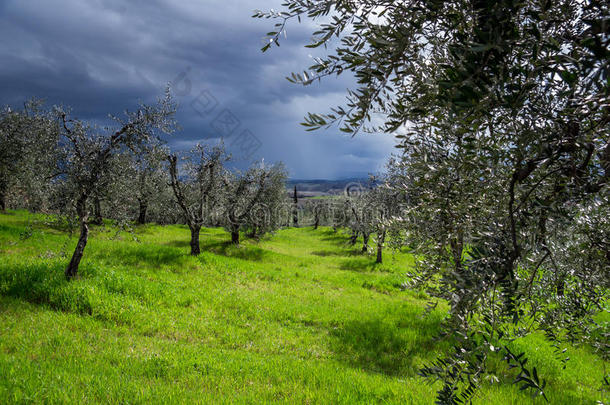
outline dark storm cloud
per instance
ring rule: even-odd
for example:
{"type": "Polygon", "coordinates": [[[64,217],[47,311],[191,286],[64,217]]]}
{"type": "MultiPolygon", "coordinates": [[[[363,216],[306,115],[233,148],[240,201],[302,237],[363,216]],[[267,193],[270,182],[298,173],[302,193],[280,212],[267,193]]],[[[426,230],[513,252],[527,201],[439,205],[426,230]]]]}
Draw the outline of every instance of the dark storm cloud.
{"type": "Polygon", "coordinates": [[[307,111],[324,112],[330,107],[343,102],[346,88],[352,84],[349,77],[304,87],[292,85],[283,78],[291,72],[301,70],[311,64],[312,51],[303,47],[313,29],[308,23],[291,25],[281,47],[261,54],[262,37],[274,23],[250,18],[254,9],[279,8],[281,0],[258,1],[246,0],[184,0],[177,2],[166,0],[129,1],[99,0],[8,0],[0,3],[0,87],[0,103],[18,105],[31,96],[45,97],[50,104],[71,105],[75,114],[82,118],[97,120],[135,106],[139,100],[150,102],[160,95],[166,82],[173,82],[176,98],[180,105],[178,116],[182,130],[169,141],[173,147],[186,149],[201,141],[217,139],[224,131],[215,119],[222,111],[240,125],[224,140],[236,153],[242,166],[253,160],[263,158],[268,162],[283,160],[295,178],[334,178],[365,174],[378,169],[392,149],[393,139],[386,135],[361,135],[351,138],[340,135],[337,129],[307,134],[299,124],[307,111]],[[244,152],[248,145],[260,145],[253,154],[244,152]],[[201,113],[204,102],[214,111],[201,113]]]}

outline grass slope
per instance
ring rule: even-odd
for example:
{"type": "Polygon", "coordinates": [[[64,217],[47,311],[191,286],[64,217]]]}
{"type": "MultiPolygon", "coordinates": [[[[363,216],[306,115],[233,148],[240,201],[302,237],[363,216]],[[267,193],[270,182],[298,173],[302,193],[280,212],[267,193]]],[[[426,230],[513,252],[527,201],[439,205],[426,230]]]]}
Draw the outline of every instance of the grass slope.
{"type": "MultiPolygon", "coordinates": [[[[70,253],[77,240],[43,225],[28,226],[34,215],[21,212],[0,213],[0,402],[145,403],[195,402],[200,403],[433,403],[438,384],[431,386],[415,374],[418,368],[450,343],[432,340],[444,315],[442,307],[422,318],[426,297],[415,292],[401,292],[399,287],[413,259],[406,253],[387,254],[384,265],[374,265],[373,259],[344,244],[346,238],[327,229],[286,229],[260,242],[246,241],[240,248],[227,244],[228,235],[218,228],[201,231],[202,255],[197,258],[188,256],[189,230],[183,226],[147,226],[136,229],[137,239],[105,228],[94,229],[81,266],[81,279],[68,283],[62,277],[67,259],[59,254],[63,249],[70,253]]],[[[603,398],[600,389],[605,364],[586,348],[569,348],[571,362],[566,370],[551,356],[552,349],[537,336],[514,344],[528,353],[542,375],[549,379],[549,401],[554,404],[592,403],[603,398]]],[[[514,376],[499,368],[500,383],[483,386],[476,403],[519,404],[531,402],[531,397],[509,383],[514,376]]]]}

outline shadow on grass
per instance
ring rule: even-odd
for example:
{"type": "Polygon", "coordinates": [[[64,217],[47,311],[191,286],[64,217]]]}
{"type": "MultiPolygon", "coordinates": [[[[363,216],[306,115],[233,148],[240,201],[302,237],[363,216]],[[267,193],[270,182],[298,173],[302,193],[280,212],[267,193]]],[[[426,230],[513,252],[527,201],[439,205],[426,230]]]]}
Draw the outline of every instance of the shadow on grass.
{"type": "Polygon", "coordinates": [[[349,241],[349,237],[345,234],[338,230],[336,232],[331,229],[326,229],[319,232],[321,236],[321,240],[335,243],[337,245],[344,245],[349,241]]]}
{"type": "Polygon", "coordinates": [[[358,272],[392,272],[388,269],[381,263],[376,263],[374,258],[366,256],[362,257],[345,260],[342,262],[339,268],[343,270],[358,272]]]}
{"type": "MultiPolygon", "coordinates": [[[[173,247],[179,248],[183,248],[190,247],[190,242],[187,240],[171,240],[173,241],[164,242],[163,245],[173,247]]],[[[201,247],[201,242],[200,245],[201,247]]]]}
{"type": "MultiPolygon", "coordinates": [[[[115,248],[99,249],[90,253],[90,257],[111,265],[130,266],[144,265],[154,267],[173,265],[182,265],[190,256],[190,239],[188,234],[185,234],[185,238],[170,240],[160,244],[119,245],[115,248]]],[[[200,241],[200,248],[202,252],[208,251],[230,257],[235,257],[247,260],[262,260],[263,252],[261,249],[249,247],[235,247],[228,241],[218,242],[218,239],[211,239],[206,234],[213,233],[206,229],[202,229],[202,237],[200,241]]]]}
{"type": "MultiPolygon", "coordinates": [[[[227,257],[235,258],[252,261],[262,261],[267,256],[268,252],[258,247],[245,245],[236,246],[230,241],[206,240],[208,241],[200,241],[200,248],[201,252],[209,252],[227,257]]],[[[190,247],[190,241],[175,240],[164,243],[167,246],[185,248],[190,247]]],[[[178,254],[183,255],[183,252],[178,254]]]]}
{"type": "Polygon", "coordinates": [[[402,326],[400,322],[383,319],[353,320],[348,322],[341,328],[333,330],[330,335],[333,337],[331,349],[335,352],[337,358],[353,367],[393,376],[415,376],[423,361],[432,361],[438,352],[450,347],[450,341],[438,341],[433,338],[438,334],[441,322],[440,317],[426,317],[422,318],[417,314],[413,313],[408,324],[402,326]]]}
{"type": "Polygon", "coordinates": [[[218,242],[208,245],[202,245],[202,250],[205,250],[228,257],[236,258],[244,260],[260,262],[267,256],[268,252],[258,247],[241,245],[242,246],[237,246],[229,241],[224,242],[218,242]]]}
{"type": "Polygon", "coordinates": [[[44,263],[17,265],[5,265],[0,267],[0,295],[21,299],[34,304],[47,305],[54,309],[79,313],[91,314],[92,306],[87,298],[86,293],[77,282],[68,282],[64,276],[65,263],[59,261],[52,263],[44,263]]]}
{"type": "Polygon", "coordinates": [[[323,250],[311,252],[312,255],[323,257],[334,256],[340,257],[351,256],[357,256],[362,255],[362,254],[361,250],[357,249],[352,249],[354,250],[323,250]]]}
{"type": "MultiPolygon", "coordinates": [[[[372,373],[379,373],[394,377],[415,377],[422,366],[436,360],[439,356],[450,355],[454,341],[450,338],[439,340],[434,339],[441,327],[441,317],[433,314],[422,318],[419,314],[410,311],[401,318],[390,319],[378,318],[364,320],[356,319],[347,322],[337,329],[331,331],[331,348],[336,359],[352,367],[372,373]]],[[[572,404],[584,403],[582,393],[578,393],[579,387],[574,387],[566,390],[565,381],[560,378],[561,363],[557,361],[555,366],[558,371],[556,375],[548,372],[544,377],[548,383],[546,392],[557,394],[554,400],[550,398],[550,403],[572,404]]],[[[499,353],[491,353],[490,358],[490,371],[499,378],[499,382],[493,385],[509,388],[509,392],[518,393],[518,385],[513,384],[518,371],[509,369],[499,353]]],[[[525,403],[529,394],[515,397],[515,403],[525,403]]],[[[490,383],[482,382],[480,386],[485,391],[491,387],[490,383]]],[[[528,366],[541,366],[532,359],[528,366]]],[[[498,389],[492,387],[490,395],[495,396],[498,389]]],[[[421,379],[421,384],[428,384],[433,381],[421,379]]],[[[539,349],[531,346],[529,350],[534,351],[539,349]]]]}
{"type": "Polygon", "coordinates": [[[164,291],[161,286],[142,282],[142,279],[126,276],[113,271],[103,271],[97,274],[94,266],[81,264],[79,268],[79,277],[68,282],[64,276],[65,260],[27,264],[0,265],[0,295],[22,300],[37,305],[58,311],[89,316],[99,320],[130,326],[143,325],[142,321],[147,305],[144,303],[157,304],[164,291]]]}
{"type": "Polygon", "coordinates": [[[23,227],[19,226],[13,226],[2,224],[0,224],[0,232],[4,237],[4,235],[9,236],[13,238],[15,238],[15,240],[19,240],[19,237],[23,231],[23,227]]]}
{"type": "Polygon", "coordinates": [[[155,245],[139,245],[135,246],[124,246],[108,249],[99,249],[89,252],[89,257],[97,260],[106,264],[125,266],[135,266],[143,264],[147,266],[156,267],[173,264],[181,264],[185,259],[184,253],[174,248],[155,245]]]}

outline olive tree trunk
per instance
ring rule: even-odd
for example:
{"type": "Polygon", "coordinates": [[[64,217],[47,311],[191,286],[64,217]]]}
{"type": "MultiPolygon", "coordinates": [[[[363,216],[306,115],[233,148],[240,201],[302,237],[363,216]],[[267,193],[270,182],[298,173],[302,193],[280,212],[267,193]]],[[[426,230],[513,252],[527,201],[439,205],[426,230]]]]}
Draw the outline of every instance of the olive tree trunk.
{"type": "Polygon", "coordinates": [[[138,224],[142,225],[146,223],[147,210],[148,206],[148,202],[145,200],[140,200],[139,198],[139,213],[137,221],[138,224]]]}
{"type": "Polygon", "coordinates": [[[80,222],[80,235],[75,250],[69,263],[65,271],[65,277],[69,280],[77,276],[80,262],[83,256],[88,239],[88,235],[89,231],[88,224],[87,198],[81,195],[77,203],[77,210],[80,222]]]}
{"type": "Polygon", "coordinates": [[[464,243],[463,240],[463,232],[459,229],[457,234],[458,234],[456,238],[451,239],[450,246],[453,258],[456,274],[463,274],[462,260],[464,243]]]}
{"type": "Polygon", "coordinates": [[[0,180],[0,211],[5,213],[6,209],[7,187],[7,185],[1,178],[0,180]]]}
{"type": "Polygon", "coordinates": [[[98,225],[102,225],[103,223],[103,219],[101,211],[101,205],[99,197],[95,197],[94,200],[94,215],[93,224],[98,225]]]}
{"type": "Polygon", "coordinates": [[[560,276],[556,282],[556,290],[557,296],[562,297],[564,296],[565,290],[565,278],[564,276],[560,276]]]}
{"type": "Polygon", "coordinates": [[[376,263],[382,263],[382,253],[383,247],[385,240],[386,232],[385,230],[378,234],[377,248],[377,252],[376,263]]]}
{"type": "Polygon", "coordinates": [[[349,241],[350,245],[352,245],[352,246],[356,244],[358,236],[358,232],[352,232],[352,234],[349,241]]]}
{"type": "Polygon", "coordinates": [[[364,233],[363,231],[363,244],[362,251],[363,253],[367,252],[368,249],[369,235],[368,233],[364,233]]]}
{"type": "Polygon", "coordinates": [[[196,256],[200,254],[199,235],[200,237],[200,227],[195,226],[191,226],[190,228],[191,232],[191,239],[190,244],[191,250],[190,254],[193,256],[196,256]]]}
{"type": "Polygon", "coordinates": [[[239,245],[240,241],[239,229],[235,229],[235,227],[231,232],[231,240],[233,244],[238,245],[239,245]]]}

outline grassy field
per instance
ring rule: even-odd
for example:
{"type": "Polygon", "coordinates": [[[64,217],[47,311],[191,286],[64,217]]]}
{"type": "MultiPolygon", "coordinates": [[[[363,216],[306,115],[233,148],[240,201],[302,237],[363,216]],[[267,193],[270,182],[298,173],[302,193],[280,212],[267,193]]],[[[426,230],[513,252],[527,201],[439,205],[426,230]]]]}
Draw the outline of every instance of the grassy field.
{"type": "MultiPolygon", "coordinates": [[[[375,265],[373,258],[346,244],[347,238],[328,229],[286,229],[260,242],[245,240],[241,248],[227,244],[228,235],[221,229],[207,229],[201,233],[202,256],[189,257],[189,230],[181,226],[147,226],[136,229],[137,242],[130,234],[118,234],[108,227],[94,229],[81,266],[81,278],[68,284],[63,277],[64,267],[76,239],[33,220],[39,217],[19,211],[0,215],[0,403],[39,403],[173,403],[184,402],[209,403],[433,403],[437,387],[417,376],[417,369],[451,343],[433,340],[447,309],[441,307],[426,317],[421,316],[428,298],[422,293],[399,290],[413,259],[406,253],[386,254],[384,265],[375,265]]],[[[586,347],[568,348],[571,359],[565,371],[542,338],[535,336],[514,343],[515,348],[526,351],[542,376],[548,379],[548,397],[551,404],[594,403],[608,398],[599,390],[606,365],[586,347]]],[[[520,404],[533,402],[529,394],[510,384],[515,375],[498,366],[499,383],[484,386],[475,402],[483,404],[520,404]]]]}

